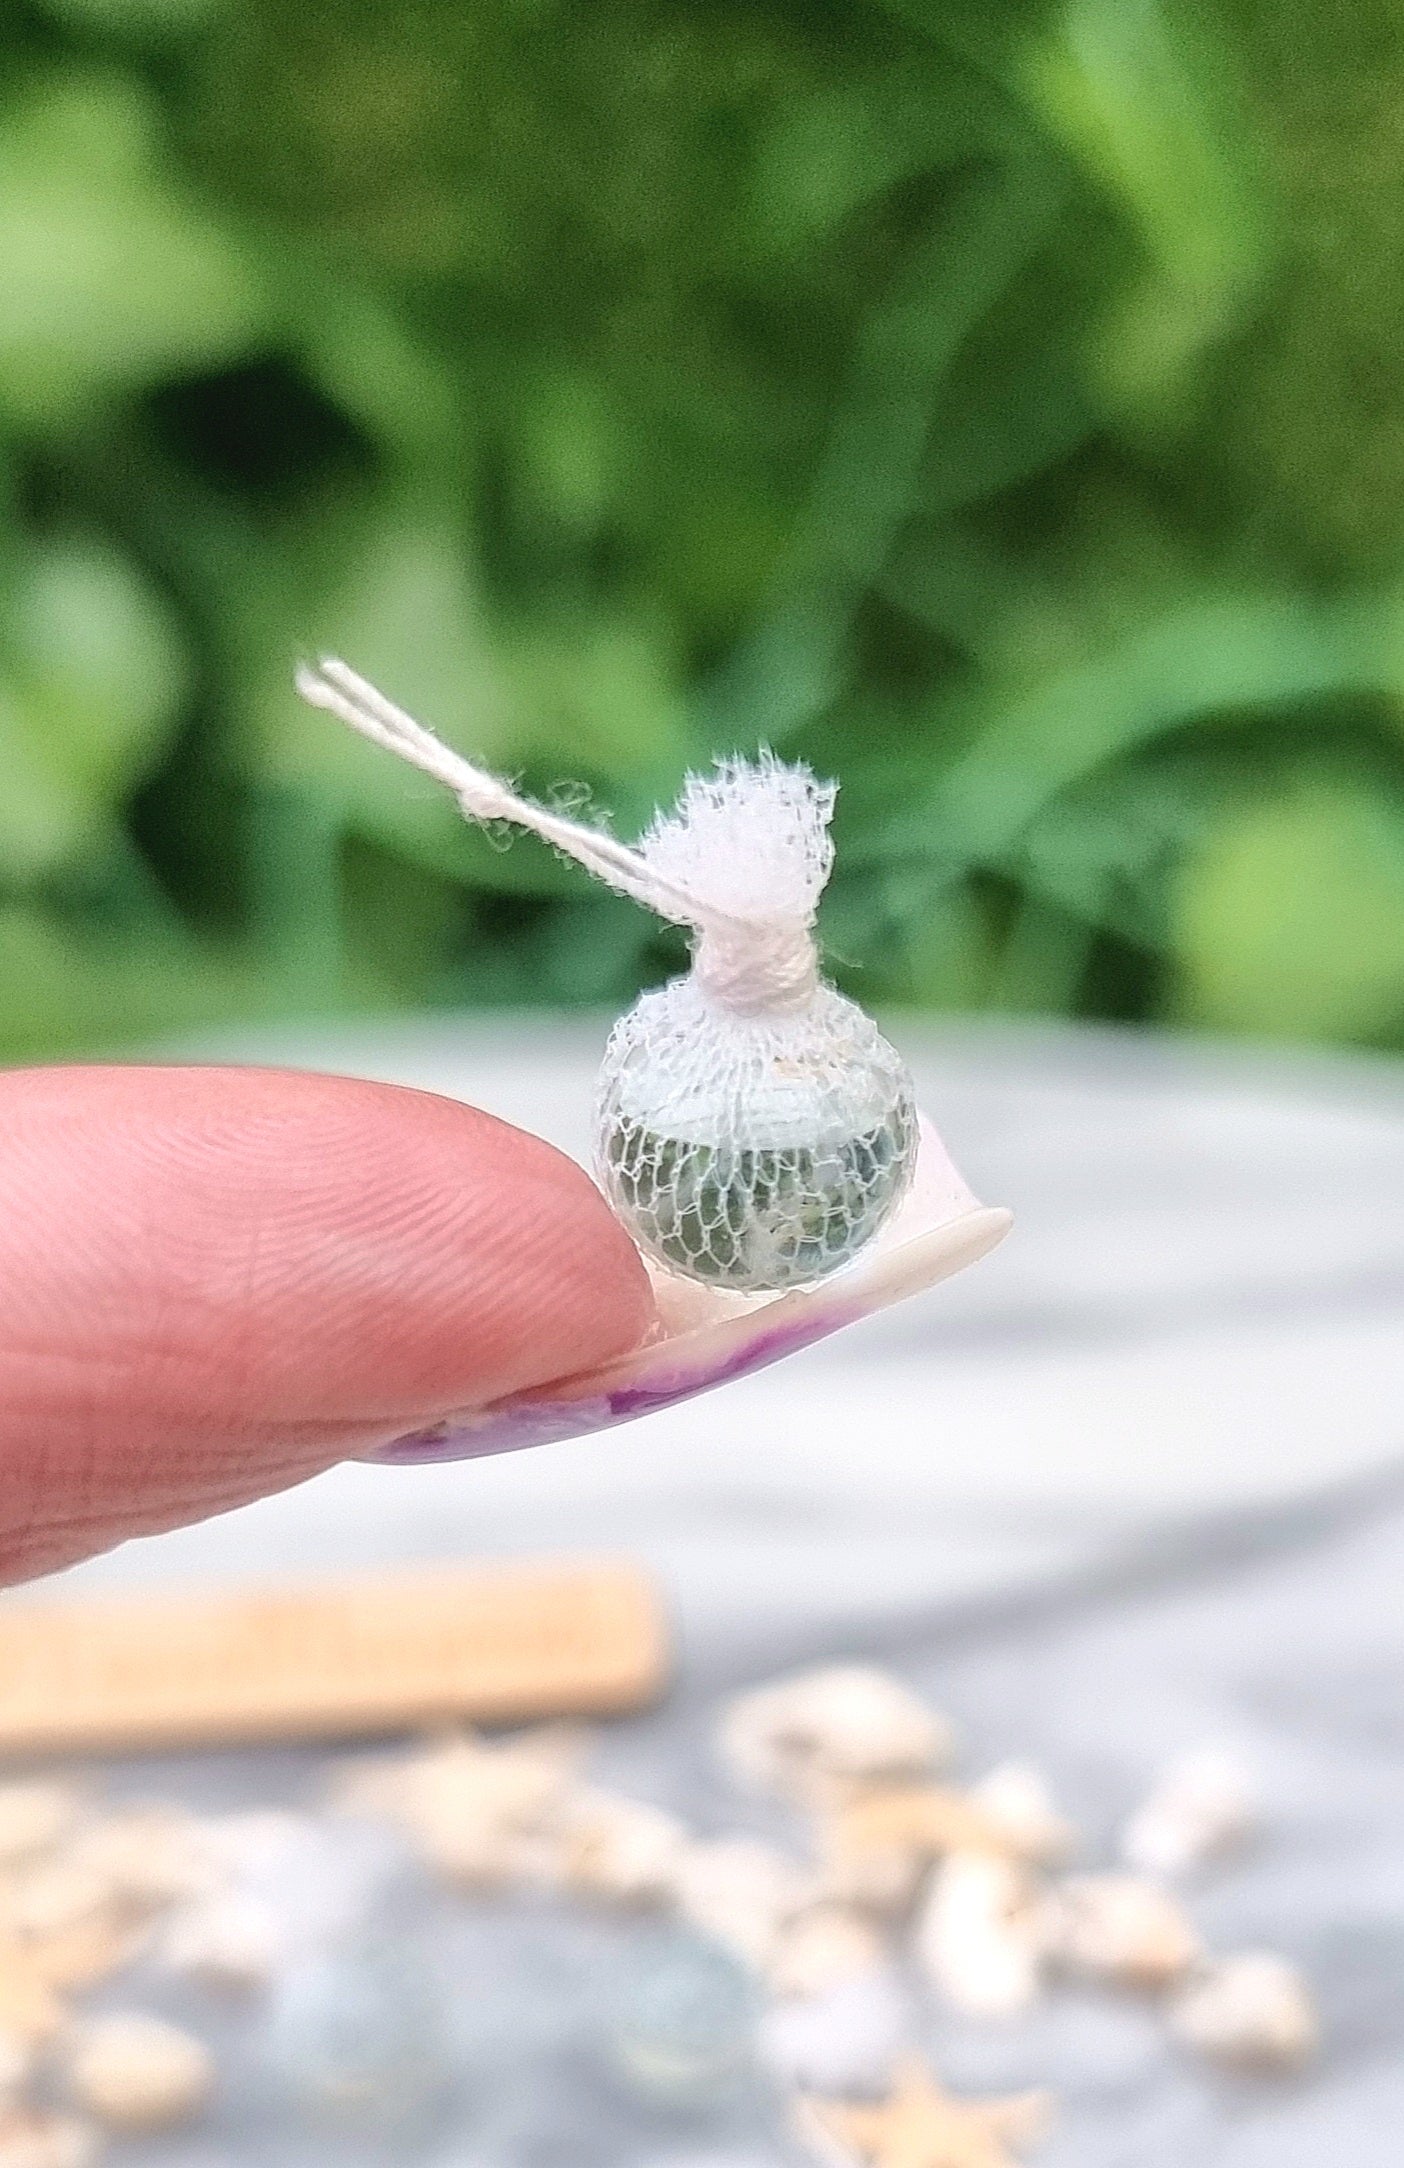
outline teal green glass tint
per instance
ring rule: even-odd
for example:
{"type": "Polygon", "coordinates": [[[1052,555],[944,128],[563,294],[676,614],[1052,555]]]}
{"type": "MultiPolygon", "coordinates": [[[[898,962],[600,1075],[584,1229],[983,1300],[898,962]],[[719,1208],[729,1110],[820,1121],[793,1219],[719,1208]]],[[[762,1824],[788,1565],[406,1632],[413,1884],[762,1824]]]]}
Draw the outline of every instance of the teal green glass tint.
{"type": "Polygon", "coordinates": [[[607,1141],[607,1185],[616,1208],[647,1253],[685,1276],[740,1291],[772,1290],[815,1281],[848,1264],[882,1227],[906,1187],[917,1137],[913,1107],[905,1101],[894,1104],[885,1122],[861,1135],[806,1145],[752,1148],[661,1137],[640,1126],[621,1122],[607,1141]]]}
{"type": "Polygon", "coordinates": [[[691,976],[646,994],[614,1029],[602,1064],[595,1116],[596,1172],[616,1211],[648,1255],[686,1277],[738,1291],[774,1290],[818,1280],[850,1263],[888,1220],[908,1188],[919,1148],[919,1124],[909,1072],[870,1017],[830,987],[818,982],[803,1005],[780,1015],[738,1016],[715,1003],[691,976]]]}

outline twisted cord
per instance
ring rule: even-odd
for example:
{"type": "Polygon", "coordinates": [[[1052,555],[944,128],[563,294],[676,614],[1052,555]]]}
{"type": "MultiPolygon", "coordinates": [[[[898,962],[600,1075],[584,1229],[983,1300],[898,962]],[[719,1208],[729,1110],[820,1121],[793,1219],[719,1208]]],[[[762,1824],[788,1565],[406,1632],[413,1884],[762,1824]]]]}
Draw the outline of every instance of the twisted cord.
{"type": "Polygon", "coordinates": [[[491,774],[472,765],[341,661],[330,656],[296,673],[296,690],[307,703],[338,718],[363,737],[397,755],[451,791],[466,819],[480,824],[503,820],[535,834],[605,883],[667,919],[695,930],[695,968],[700,985],[721,1004],[744,1014],[801,1007],[817,985],[817,957],[807,920],[791,917],[745,917],[726,912],[652,866],[642,854],[603,831],[569,819],[516,794],[491,774]]]}

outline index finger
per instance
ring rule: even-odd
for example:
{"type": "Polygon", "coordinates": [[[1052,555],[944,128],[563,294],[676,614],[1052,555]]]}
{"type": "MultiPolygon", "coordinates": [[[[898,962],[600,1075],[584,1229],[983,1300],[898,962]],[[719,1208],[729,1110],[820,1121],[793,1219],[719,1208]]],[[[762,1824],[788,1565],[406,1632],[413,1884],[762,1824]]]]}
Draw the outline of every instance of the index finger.
{"type": "Polygon", "coordinates": [[[253,1069],[71,1068],[8,1072],[0,1084],[0,1577],[40,1571],[134,1534],[169,1527],[288,1485],[336,1460],[444,1415],[595,1364],[637,1344],[652,1317],[648,1280],[635,1250],[582,1170],[548,1145],[470,1107],[426,1093],[348,1079],[253,1069]]]}

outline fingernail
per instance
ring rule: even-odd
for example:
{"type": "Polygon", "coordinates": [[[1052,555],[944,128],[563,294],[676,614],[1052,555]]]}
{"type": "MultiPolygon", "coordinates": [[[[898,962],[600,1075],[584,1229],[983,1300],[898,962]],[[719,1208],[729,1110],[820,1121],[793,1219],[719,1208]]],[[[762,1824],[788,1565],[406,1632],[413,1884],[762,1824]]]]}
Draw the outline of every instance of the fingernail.
{"type": "Polygon", "coordinates": [[[986,1254],[1001,1240],[1012,1222],[1008,1211],[978,1206],[963,1185],[957,1194],[947,1185],[915,1200],[853,1266],[816,1286],[761,1300],[743,1312],[694,1288],[689,1291],[689,1324],[586,1376],[517,1394],[484,1409],[463,1412],[405,1434],[365,1456],[379,1462],[402,1465],[481,1457],[589,1435],[678,1404],[777,1362],[892,1304],[933,1285],[986,1254]]]}
{"type": "Polygon", "coordinates": [[[603,1373],[586,1383],[584,1390],[549,1389],[515,1397],[480,1411],[464,1413],[406,1434],[367,1456],[378,1461],[410,1464],[499,1454],[603,1431],[681,1403],[769,1365],[838,1330],[853,1319],[845,1307],[835,1304],[784,1322],[769,1322],[767,1309],[754,1314],[755,1329],[704,1358],[684,1359],[685,1340],[664,1341],[632,1359],[628,1375],[608,1384],[603,1373]]]}

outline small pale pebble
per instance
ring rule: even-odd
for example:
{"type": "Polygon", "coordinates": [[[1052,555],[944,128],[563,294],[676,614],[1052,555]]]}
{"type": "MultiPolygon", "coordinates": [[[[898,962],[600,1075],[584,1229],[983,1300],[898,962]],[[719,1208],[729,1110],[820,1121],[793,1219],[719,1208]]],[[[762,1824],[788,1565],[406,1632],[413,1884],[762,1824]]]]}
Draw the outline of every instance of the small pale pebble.
{"type": "Polygon", "coordinates": [[[1009,1761],[997,1766],[970,1788],[969,1796],[1006,1835],[1012,1850],[1020,1857],[1036,1865],[1058,1865],[1069,1859],[1076,1847],[1077,1833],[1073,1825],[1059,1812],[1046,1776],[1032,1763],[1009,1761]]]}
{"type": "Polygon", "coordinates": [[[797,1861],[761,1840],[741,1837],[694,1842],[685,1849],[674,1873],[674,1897],[679,1912],[690,1924],[760,1969],[770,1961],[785,1921],[805,1903],[810,1891],[810,1878],[797,1861]]]}
{"type": "Polygon", "coordinates": [[[0,2111],[0,2168],[93,2168],[102,2151],[102,2141],[93,2126],[72,2116],[28,2110],[0,2111]]]}
{"type": "Polygon", "coordinates": [[[0,2031],[37,2046],[50,2040],[63,2024],[64,2006],[53,1986],[38,1975],[24,1955],[11,1947],[0,1951],[0,2031]]]}
{"type": "Polygon", "coordinates": [[[137,1806],[101,1819],[79,1833],[64,1854],[70,1864],[105,1881],[114,1900],[153,1912],[201,1896],[217,1885],[220,1875],[199,1824],[190,1816],[163,1806],[137,1806]]]}
{"type": "Polygon", "coordinates": [[[1010,2019],[1029,2009],[1040,1992],[1049,1936],[1048,1908],[1036,1879],[1019,1863],[987,1854],[951,1853],[937,1868],[916,1927],[913,1952],[922,1971],[950,2006],[972,2016],[1010,2019]]]}
{"type": "Polygon", "coordinates": [[[12,1883],[4,1908],[6,1929],[20,1938],[37,1938],[58,1933],[89,1921],[111,1917],[112,1893],[108,1879],[85,1866],[60,1858],[29,1869],[12,1883]]]}
{"type": "Polygon", "coordinates": [[[784,2086],[838,2097],[883,2092],[889,2085],[894,2067],[912,2039],[913,2012],[898,1980],[889,1968],[882,1967],[848,1978],[818,1995],[782,1998],[771,2005],[759,2025],[757,2044],[761,2061],[784,2086]]]}
{"type": "Polygon", "coordinates": [[[145,1940],[144,1931],[123,1918],[101,1912],[28,1939],[22,1946],[26,1962],[32,1967],[35,1976],[58,1990],[86,1989],[106,1980],[133,1960],[145,1940]]]}
{"type": "Polygon", "coordinates": [[[1243,1845],[1259,1825],[1259,1803],[1251,1775],[1232,1754],[1207,1748],[1182,1758],[1166,1770],[1123,1830],[1119,1847],[1124,1859],[1139,1871],[1167,1876],[1188,1875],[1243,1845]]]}
{"type": "Polygon", "coordinates": [[[414,1752],[351,1767],[337,1787],[343,1802],[363,1801],[374,1810],[412,1823],[422,1814],[440,1815],[464,1807],[514,1822],[533,1820],[562,1797],[565,1787],[576,1780],[587,1742],[582,1730],[569,1725],[543,1725],[490,1741],[471,1731],[453,1732],[432,1740],[414,1752]]]}
{"type": "Polygon", "coordinates": [[[855,1788],[848,1797],[817,1817],[818,1887],[830,1900],[862,1906],[894,1919],[907,1913],[915,1900],[930,1861],[952,1851],[988,1851],[1003,1858],[1010,1855],[1009,1841],[994,1821],[963,1792],[930,1784],[888,1783],[855,1788]]]}
{"type": "Polygon", "coordinates": [[[601,1791],[582,1789],[571,1797],[563,1812],[559,1849],[562,1877],[567,1887],[582,1893],[625,1904],[655,1903],[670,1893],[690,1839],[686,1827],[677,1817],[652,1804],[601,1791]]]}
{"type": "MultiPolygon", "coordinates": [[[[53,1863],[12,1880],[0,1905],[0,1973],[17,1981],[22,1978],[57,1988],[83,1987],[105,1978],[131,1959],[140,1940],[139,1922],[111,1902],[106,1886],[61,1863],[53,1863]]],[[[0,2007],[0,2025],[6,2020],[0,2007]]]]}
{"type": "Polygon", "coordinates": [[[1151,1881],[1129,1874],[1112,1872],[1069,1877],[1057,1888],[1050,1911],[1052,1949],[1058,1960],[1072,1972],[1143,1989],[1163,1987],[1182,1977],[1202,1953],[1201,1939],[1172,1894],[1151,1881]]]}
{"type": "Polygon", "coordinates": [[[489,1814],[479,1813],[466,1803],[462,1809],[440,1814],[426,1813],[418,1817],[410,1835],[413,1846],[432,1873],[453,1889],[470,1892],[494,1889],[516,1881],[550,1879],[552,1866],[559,1863],[559,1849],[539,1832],[516,1829],[489,1814]]]}
{"type": "Polygon", "coordinates": [[[312,1816],[285,1809],[255,1808],[201,1819],[194,1837],[199,1853],[211,1863],[214,1887],[224,1886],[231,1881],[258,1881],[277,1876],[289,1860],[305,1849],[317,1826],[312,1816]]]}
{"type": "Polygon", "coordinates": [[[400,1750],[342,1757],[328,1765],[325,1800],[331,1812],[382,1820],[403,1821],[408,1810],[412,1775],[425,1756],[443,1747],[448,1741],[435,1739],[413,1754],[400,1750]]]}
{"type": "Polygon", "coordinates": [[[720,1732],[722,1753],[734,1776],[753,1789],[807,1801],[829,1780],[901,1778],[928,1774],[949,1759],[952,1743],[949,1725],[897,1679],[875,1667],[846,1664],[807,1671],[744,1694],[729,1704],[720,1732]]]}
{"type": "Polygon", "coordinates": [[[140,2013],[115,2013],[94,2020],[80,2032],[68,2063],[68,2082],[77,2102],[111,2129],[129,2133],[153,2132],[187,2123],[201,2110],[213,2089],[215,2069],[208,2049],[196,2037],[155,2017],[140,2013]]]}
{"type": "Polygon", "coordinates": [[[217,1989],[249,1992],[265,1985],[277,1970],[283,1951],[283,1939],[274,1907],[257,1896],[235,1889],[199,1899],[170,1916],[155,1952],[157,1962],[170,1971],[217,1989]]]}
{"type": "Polygon", "coordinates": [[[816,1871],[816,1896],[834,1906],[863,1911],[892,1923],[906,1918],[915,1902],[929,1865],[928,1858],[915,1848],[905,1844],[851,1848],[832,1841],[832,1832],[821,1827],[819,1838],[820,1861],[816,1871]]]}
{"type": "Polygon", "coordinates": [[[782,1924],[764,1967],[767,1984],[775,1995],[805,1997],[823,1994],[849,1980],[880,1969],[886,1954],[886,1942],[870,1915],[843,1905],[821,1902],[808,1907],[782,1924]]]}
{"type": "Polygon", "coordinates": [[[9,1868],[51,1850],[68,1835],[77,1823],[83,1808],[82,1796],[76,1787],[60,1783],[35,1780],[0,1784],[0,1868],[9,1868]]]}
{"type": "Polygon", "coordinates": [[[343,1806],[386,1819],[402,1829],[433,1871],[457,1887],[491,1886],[510,1880],[539,1857],[540,1841],[556,1822],[575,1780],[584,1745],[583,1734],[569,1726],[543,1726],[491,1745],[470,1734],[453,1734],[416,1754],[344,1777],[339,1790],[343,1806]]]}
{"type": "Polygon", "coordinates": [[[1311,2060],[1319,2044],[1318,2021],[1306,1983],[1294,1965],[1272,1953],[1248,1952],[1213,1961],[1179,1991],[1169,2008],[1169,2025],[1177,2039],[1219,2063],[1252,2072],[1293,2071],[1311,2060]]]}
{"type": "Polygon", "coordinates": [[[1005,1831],[963,1791],[927,1784],[872,1785],[856,1793],[822,1819],[823,1841],[826,1849],[847,1856],[901,1848],[927,1861],[953,1851],[981,1851],[1008,1858],[1012,1849],[1005,1831]]]}
{"type": "Polygon", "coordinates": [[[35,2060],[35,2043],[14,2029],[0,2027],[0,2105],[11,2102],[26,2082],[35,2060]]]}

